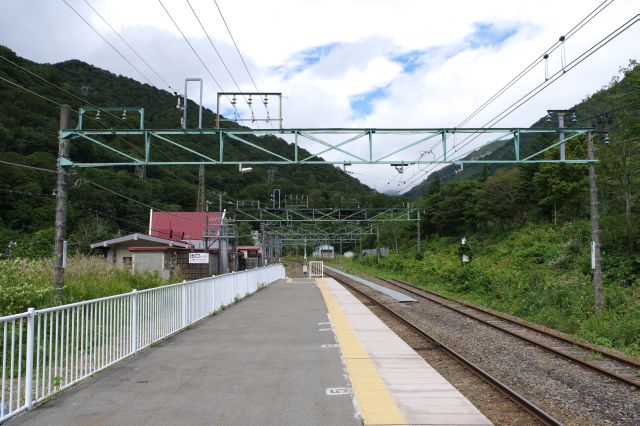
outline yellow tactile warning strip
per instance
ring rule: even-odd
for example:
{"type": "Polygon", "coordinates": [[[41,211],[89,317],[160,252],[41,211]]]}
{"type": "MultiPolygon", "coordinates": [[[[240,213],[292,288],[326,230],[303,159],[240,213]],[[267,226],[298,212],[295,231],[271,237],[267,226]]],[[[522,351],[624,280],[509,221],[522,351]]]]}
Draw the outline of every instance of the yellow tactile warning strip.
{"type": "Polygon", "coordinates": [[[351,325],[334,296],[325,284],[323,279],[317,279],[316,281],[326,303],[334,330],[337,337],[342,355],[347,368],[354,393],[361,411],[362,417],[365,425],[407,425],[406,421],[400,410],[379,374],[373,362],[359,340],[351,325]]]}

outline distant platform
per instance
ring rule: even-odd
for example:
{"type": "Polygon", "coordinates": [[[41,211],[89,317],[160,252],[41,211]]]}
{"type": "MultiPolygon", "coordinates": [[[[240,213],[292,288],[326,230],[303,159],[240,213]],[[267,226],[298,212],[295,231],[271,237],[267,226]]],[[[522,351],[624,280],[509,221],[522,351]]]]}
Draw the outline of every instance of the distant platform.
{"type": "Polygon", "coordinates": [[[417,302],[415,299],[405,294],[374,283],[367,280],[358,276],[352,275],[324,264],[324,268],[332,272],[343,276],[360,283],[384,294],[398,301],[403,303],[410,302],[417,302]]]}

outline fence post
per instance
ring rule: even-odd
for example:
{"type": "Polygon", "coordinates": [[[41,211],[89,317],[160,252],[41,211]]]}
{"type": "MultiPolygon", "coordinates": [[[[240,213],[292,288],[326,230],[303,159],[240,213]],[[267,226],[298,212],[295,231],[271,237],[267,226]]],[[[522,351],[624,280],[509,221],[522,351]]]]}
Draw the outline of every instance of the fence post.
{"type": "Polygon", "coordinates": [[[132,297],[131,310],[131,317],[130,321],[132,329],[131,332],[131,340],[130,345],[131,355],[136,354],[137,350],[137,289],[133,289],[131,299],[132,297]]]}
{"type": "Polygon", "coordinates": [[[34,336],[34,318],[35,308],[28,308],[27,323],[27,340],[26,363],[25,386],[25,401],[27,409],[31,409],[33,404],[32,399],[33,364],[34,336]]]}
{"type": "Polygon", "coordinates": [[[213,312],[218,308],[216,305],[216,279],[212,277],[211,280],[211,312],[213,312]]]}
{"type": "Polygon", "coordinates": [[[183,328],[187,326],[187,295],[186,280],[184,280],[182,284],[182,328],[183,328]]]}

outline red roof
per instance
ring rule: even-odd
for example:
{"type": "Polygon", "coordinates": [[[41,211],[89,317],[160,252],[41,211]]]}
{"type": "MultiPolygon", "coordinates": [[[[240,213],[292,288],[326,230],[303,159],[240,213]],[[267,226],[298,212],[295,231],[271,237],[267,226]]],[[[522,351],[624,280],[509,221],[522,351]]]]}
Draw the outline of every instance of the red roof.
{"type": "Polygon", "coordinates": [[[187,240],[202,240],[207,228],[206,223],[207,217],[209,222],[208,231],[209,235],[217,235],[220,225],[220,220],[223,215],[219,212],[167,212],[151,211],[150,224],[150,235],[156,237],[168,239],[176,241],[187,240]]]}
{"type": "MultiPolygon", "coordinates": [[[[177,247],[170,247],[129,247],[128,250],[132,252],[136,252],[157,251],[170,251],[168,250],[180,251],[201,252],[205,250],[197,250],[185,248],[177,247]]],[[[258,252],[260,247],[254,246],[237,246],[237,250],[239,251],[243,250],[251,252],[258,252]]],[[[217,248],[212,248],[208,251],[215,253],[219,251],[217,248]]],[[[232,252],[233,251],[233,247],[229,246],[227,251],[232,252]]]]}

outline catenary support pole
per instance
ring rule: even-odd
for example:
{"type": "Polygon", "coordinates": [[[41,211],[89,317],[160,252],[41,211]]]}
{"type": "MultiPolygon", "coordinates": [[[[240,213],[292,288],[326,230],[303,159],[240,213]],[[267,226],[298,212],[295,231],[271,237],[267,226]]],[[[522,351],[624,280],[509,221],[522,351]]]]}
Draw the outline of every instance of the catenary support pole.
{"type": "MultiPolygon", "coordinates": [[[[591,162],[589,165],[590,204],[591,227],[592,245],[592,256],[594,303],[596,312],[600,312],[603,307],[603,283],[601,267],[600,250],[600,239],[599,216],[596,176],[595,163],[591,162]]],[[[588,156],[589,160],[595,160],[595,150],[593,140],[593,133],[589,131],[588,138],[588,156]]],[[[591,119],[587,125],[591,126],[591,119]]]]}
{"type": "MultiPolygon", "coordinates": [[[[64,270],[66,266],[66,245],[67,223],[68,197],[68,179],[67,168],[62,165],[62,161],[69,158],[69,146],[70,140],[59,138],[59,148],[57,170],[56,209],[54,252],[54,284],[55,296],[58,303],[62,303],[62,299],[64,284],[64,270]]],[[[62,104],[60,114],[60,129],[66,129],[70,128],[70,107],[62,104]]]]}
{"type": "MultiPolygon", "coordinates": [[[[566,157],[565,152],[565,144],[564,142],[565,138],[565,134],[563,130],[560,130],[559,134],[560,148],[560,161],[564,161],[566,157]]],[[[565,112],[558,112],[558,127],[562,129],[565,128],[564,123],[565,112]]]]}
{"type": "Polygon", "coordinates": [[[420,217],[420,209],[418,209],[417,212],[417,219],[418,219],[416,223],[417,223],[417,243],[416,248],[417,246],[417,252],[420,253],[421,251],[421,240],[420,217]]]}

